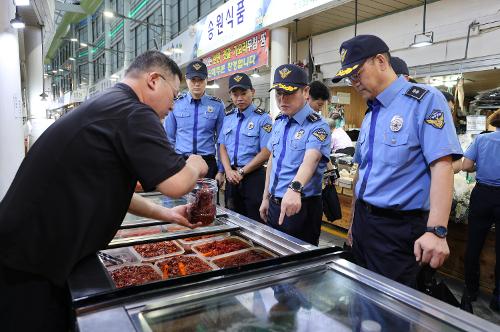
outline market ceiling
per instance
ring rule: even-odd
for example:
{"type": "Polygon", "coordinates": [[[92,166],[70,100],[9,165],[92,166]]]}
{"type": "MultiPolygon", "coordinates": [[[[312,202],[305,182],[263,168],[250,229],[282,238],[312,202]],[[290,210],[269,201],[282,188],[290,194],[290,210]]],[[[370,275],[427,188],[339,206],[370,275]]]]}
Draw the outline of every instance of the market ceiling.
{"type": "MultiPolygon", "coordinates": [[[[355,2],[354,0],[342,5],[334,7],[301,20],[298,23],[298,40],[302,40],[306,39],[311,35],[318,35],[330,31],[339,29],[348,26],[353,25],[355,21],[355,2]]],[[[425,0],[358,0],[358,24],[367,21],[384,16],[416,7],[423,6],[425,0]]],[[[291,23],[287,26],[292,32],[295,31],[295,23],[291,23]]],[[[436,2],[440,0],[428,0],[427,3],[436,2]]]]}

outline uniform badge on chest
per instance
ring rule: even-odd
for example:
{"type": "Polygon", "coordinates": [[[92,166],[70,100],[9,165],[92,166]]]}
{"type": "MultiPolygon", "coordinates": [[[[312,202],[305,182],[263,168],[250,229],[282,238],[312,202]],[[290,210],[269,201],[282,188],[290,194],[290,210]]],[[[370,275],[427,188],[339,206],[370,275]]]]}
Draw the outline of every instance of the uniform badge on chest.
{"type": "Polygon", "coordinates": [[[390,126],[390,130],[394,132],[396,132],[400,131],[403,125],[403,119],[400,115],[396,115],[391,119],[390,126]]]}
{"type": "Polygon", "coordinates": [[[207,109],[207,113],[213,113],[214,112],[214,108],[212,106],[208,106],[207,109]]]}
{"type": "Polygon", "coordinates": [[[254,127],[254,123],[253,122],[249,122],[247,128],[249,130],[253,129],[254,127]]]}
{"type": "Polygon", "coordinates": [[[305,132],[304,129],[302,129],[296,132],[294,137],[295,139],[299,139],[303,136],[305,132]]]}

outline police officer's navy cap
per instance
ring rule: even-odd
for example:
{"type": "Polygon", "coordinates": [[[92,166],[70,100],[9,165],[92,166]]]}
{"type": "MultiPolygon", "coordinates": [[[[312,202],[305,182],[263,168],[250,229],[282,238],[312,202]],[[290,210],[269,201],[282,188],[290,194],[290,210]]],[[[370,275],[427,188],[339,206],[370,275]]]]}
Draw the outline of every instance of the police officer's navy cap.
{"type": "Polygon", "coordinates": [[[306,72],[300,67],[296,65],[292,64],[285,64],[280,66],[276,69],[274,74],[273,85],[269,91],[275,89],[280,90],[286,93],[292,93],[296,91],[299,87],[305,87],[308,83],[308,77],[306,72]]]}
{"type": "Polygon", "coordinates": [[[407,65],[405,61],[398,57],[391,57],[390,62],[391,66],[397,75],[405,75],[409,76],[409,70],[407,65]]]}
{"type": "Polygon", "coordinates": [[[253,89],[253,86],[251,80],[249,76],[243,73],[236,73],[229,77],[229,82],[228,87],[229,85],[229,91],[231,91],[236,88],[240,88],[245,90],[249,89],[253,89]]]}
{"type": "Polygon", "coordinates": [[[206,66],[202,61],[196,60],[188,64],[186,71],[186,78],[191,79],[195,77],[198,77],[202,79],[206,79],[208,75],[207,67],[206,66]]]}
{"type": "Polygon", "coordinates": [[[386,43],[378,37],[373,35],[359,35],[342,43],[340,48],[341,68],[332,80],[335,84],[343,78],[355,73],[366,59],[377,54],[389,52],[389,49],[386,43]]]}

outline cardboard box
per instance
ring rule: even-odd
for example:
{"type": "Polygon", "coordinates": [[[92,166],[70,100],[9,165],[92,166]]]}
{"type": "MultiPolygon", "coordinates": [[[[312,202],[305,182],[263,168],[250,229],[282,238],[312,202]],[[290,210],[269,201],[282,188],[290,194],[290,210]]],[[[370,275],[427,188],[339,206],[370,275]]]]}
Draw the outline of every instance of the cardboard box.
{"type": "Polygon", "coordinates": [[[353,195],[353,191],[352,189],[344,188],[343,189],[343,193],[344,195],[352,197],[353,195]]]}
{"type": "Polygon", "coordinates": [[[339,178],[338,183],[339,186],[345,188],[351,189],[352,187],[353,179],[349,178],[339,178]]]}

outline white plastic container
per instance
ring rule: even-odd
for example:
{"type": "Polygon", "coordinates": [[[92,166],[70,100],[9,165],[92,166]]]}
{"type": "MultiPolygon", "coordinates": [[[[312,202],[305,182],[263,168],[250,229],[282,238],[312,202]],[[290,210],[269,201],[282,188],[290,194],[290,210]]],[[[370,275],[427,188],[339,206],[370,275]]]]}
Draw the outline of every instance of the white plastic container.
{"type": "Polygon", "coordinates": [[[132,247],[132,249],[138,256],[142,262],[152,262],[163,259],[169,257],[183,254],[185,251],[176,241],[172,240],[170,241],[161,241],[140,245],[136,245],[132,247]],[[176,251],[168,253],[169,254],[160,254],[156,256],[147,256],[142,254],[140,249],[139,251],[137,247],[142,246],[140,247],[145,246],[149,248],[155,245],[161,244],[162,243],[170,243],[174,246],[176,247],[176,251]]]}
{"type": "MultiPolygon", "coordinates": [[[[191,252],[192,250],[192,246],[193,246],[210,241],[219,240],[227,237],[231,234],[227,232],[223,233],[219,233],[207,235],[204,237],[197,240],[192,241],[188,240],[190,238],[186,238],[178,239],[177,240],[182,247],[183,247],[186,252],[191,252]]],[[[193,237],[197,237],[199,236],[195,236],[193,237]]]]}
{"type": "Polygon", "coordinates": [[[136,252],[129,247],[123,247],[125,248],[110,249],[99,251],[117,259],[123,261],[123,263],[119,263],[118,261],[114,262],[110,259],[104,259],[104,257],[99,256],[102,263],[105,267],[107,267],[140,262],[140,257],[138,257],[136,252]]]}
{"type": "Polygon", "coordinates": [[[240,237],[234,236],[230,236],[222,239],[208,241],[195,245],[193,245],[191,249],[195,253],[208,259],[209,260],[211,260],[216,257],[225,254],[229,253],[227,252],[226,252],[219,254],[210,255],[208,256],[201,251],[200,250],[202,247],[211,243],[234,240],[241,242],[245,245],[245,248],[243,248],[231,251],[231,252],[253,247],[253,245],[251,242],[240,237]]]}
{"type": "Polygon", "coordinates": [[[220,268],[225,268],[244,265],[247,264],[277,257],[277,255],[263,248],[259,247],[253,247],[225,254],[211,258],[210,261],[216,266],[220,268]],[[239,264],[232,265],[226,266],[228,265],[223,264],[225,259],[232,258],[242,255],[249,252],[256,252],[263,255],[268,256],[268,257],[239,264]]]}
{"type": "Polygon", "coordinates": [[[154,265],[161,271],[163,280],[167,279],[181,277],[193,274],[207,272],[219,269],[216,265],[205,259],[196,254],[182,254],[184,255],[179,255],[165,258],[165,259],[157,261],[154,265]],[[200,265],[207,268],[202,270],[195,268],[186,267],[186,274],[182,274],[178,266],[174,267],[179,261],[185,264],[190,264],[185,261],[189,261],[187,260],[198,262],[197,264],[198,268],[200,265]],[[164,267],[165,263],[173,267],[165,271],[164,267]]]}
{"type": "Polygon", "coordinates": [[[152,282],[159,281],[162,279],[162,274],[158,267],[151,264],[147,264],[136,263],[132,264],[126,264],[115,266],[109,267],[107,268],[109,276],[113,283],[116,288],[120,288],[124,287],[140,285],[152,282]],[[143,279],[140,277],[140,273],[126,273],[126,277],[123,277],[128,281],[122,281],[114,279],[118,276],[115,275],[116,271],[121,270],[127,270],[130,268],[136,268],[143,268],[151,272],[151,269],[157,277],[143,279]]]}

